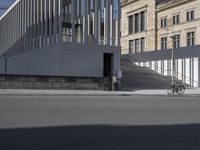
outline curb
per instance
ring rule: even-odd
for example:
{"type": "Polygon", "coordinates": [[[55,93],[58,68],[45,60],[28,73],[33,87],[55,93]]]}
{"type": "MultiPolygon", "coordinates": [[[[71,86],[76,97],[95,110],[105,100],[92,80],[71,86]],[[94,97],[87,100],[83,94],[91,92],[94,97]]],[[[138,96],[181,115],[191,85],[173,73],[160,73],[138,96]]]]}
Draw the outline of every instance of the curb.
{"type": "Polygon", "coordinates": [[[4,94],[0,94],[0,96],[154,96],[161,97],[159,96],[170,97],[200,97],[200,94],[192,94],[178,95],[174,95],[174,96],[166,94],[147,94],[127,93],[111,94],[101,94],[95,93],[97,94],[93,93],[95,94],[83,94],[79,93],[75,94],[74,93],[70,94],[66,93],[67,94],[53,94],[37,93],[30,93],[24,94],[20,93],[14,94],[6,93],[4,94]]]}

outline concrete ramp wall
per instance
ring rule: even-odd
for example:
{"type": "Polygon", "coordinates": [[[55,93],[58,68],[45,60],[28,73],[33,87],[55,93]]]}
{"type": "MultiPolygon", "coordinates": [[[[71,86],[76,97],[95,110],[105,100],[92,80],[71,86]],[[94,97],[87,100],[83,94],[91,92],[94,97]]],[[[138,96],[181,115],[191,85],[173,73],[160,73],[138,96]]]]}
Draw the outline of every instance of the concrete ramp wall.
{"type": "Polygon", "coordinates": [[[0,58],[0,74],[4,74],[5,72],[5,59],[4,58],[0,58]]]}
{"type": "Polygon", "coordinates": [[[62,43],[58,43],[47,47],[33,51],[28,52],[15,56],[7,58],[7,74],[13,75],[33,75],[56,76],[62,76],[85,77],[103,77],[103,53],[112,53],[114,56],[113,68],[115,76],[120,68],[120,48],[113,46],[108,46],[92,45],[84,44],[62,43]]]}

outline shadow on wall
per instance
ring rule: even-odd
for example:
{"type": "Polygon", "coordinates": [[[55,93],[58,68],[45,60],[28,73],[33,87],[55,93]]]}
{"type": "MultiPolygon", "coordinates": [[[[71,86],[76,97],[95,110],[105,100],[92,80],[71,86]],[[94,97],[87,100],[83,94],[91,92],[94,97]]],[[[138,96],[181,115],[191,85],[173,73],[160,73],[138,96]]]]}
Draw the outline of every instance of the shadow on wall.
{"type": "Polygon", "coordinates": [[[90,126],[82,126],[50,127],[42,128],[8,129],[0,129],[0,149],[3,150],[200,150],[200,125],[185,125],[163,126],[110,126],[92,125],[90,126]]]}

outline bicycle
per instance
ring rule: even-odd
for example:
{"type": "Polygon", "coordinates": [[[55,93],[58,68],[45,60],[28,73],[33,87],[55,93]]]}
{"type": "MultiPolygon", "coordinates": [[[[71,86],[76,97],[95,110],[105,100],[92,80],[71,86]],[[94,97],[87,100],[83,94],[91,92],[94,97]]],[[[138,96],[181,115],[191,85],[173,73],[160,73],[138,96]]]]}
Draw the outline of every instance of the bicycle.
{"type": "Polygon", "coordinates": [[[177,84],[173,84],[172,87],[171,85],[167,91],[168,94],[171,95],[177,94],[182,95],[184,94],[185,90],[185,86],[183,85],[179,82],[179,84],[175,83],[177,84]]]}

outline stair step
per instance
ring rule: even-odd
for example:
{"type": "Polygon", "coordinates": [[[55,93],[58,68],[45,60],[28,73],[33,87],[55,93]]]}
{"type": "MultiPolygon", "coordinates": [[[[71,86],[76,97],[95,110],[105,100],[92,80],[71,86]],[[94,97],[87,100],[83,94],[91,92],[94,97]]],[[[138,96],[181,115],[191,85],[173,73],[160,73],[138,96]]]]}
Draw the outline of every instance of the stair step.
{"type": "MultiPolygon", "coordinates": [[[[129,61],[123,60],[122,58],[121,63],[121,68],[123,75],[123,77],[121,81],[122,85],[122,88],[140,87],[169,87],[171,84],[171,76],[166,76],[162,75],[155,71],[147,67],[138,66],[135,64],[129,61]]],[[[175,82],[179,82],[181,80],[175,79],[175,82]]]]}

